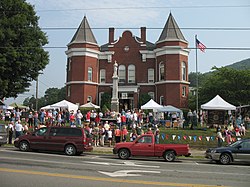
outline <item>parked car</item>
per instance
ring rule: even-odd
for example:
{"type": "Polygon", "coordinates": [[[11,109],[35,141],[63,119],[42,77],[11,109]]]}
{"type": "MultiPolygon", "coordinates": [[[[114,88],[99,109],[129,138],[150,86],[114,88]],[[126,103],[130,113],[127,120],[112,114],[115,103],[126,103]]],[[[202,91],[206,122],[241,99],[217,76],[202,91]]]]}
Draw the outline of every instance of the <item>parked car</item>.
{"type": "Polygon", "coordinates": [[[237,141],[230,145],[226,147],[211,148],[205,151],[205,157],[212,160],[222,164],[230,164],[231,162],[240,161],[246,161],[250,162],[250,139],[244,139],[237,141]]]}
{"type": "Polygon", "coordinates": [[[0,146],[6,144],[7,142],[7,138],[8,134],[4,124],[0,124],[0,146]]]}
{"type": "Polygon", "coordinates": [[[18,137],[14,142],[15,147],[19,148],[22,151],[37,150],[58,151],[62,151],[67,155],[71,156],[72,155],[79,155],[85,151],[91,151],[93,150],[92,143],[92,139],[90,135],[89,137],[88,131],[85,130],[81,128],[59,127],[45,127],[38,129],[32,133],[18,137]]]}
{"type": "Polygon", "coordinates": [[[117,143],[113,150],[113,154],[118,154],[118,157],[122,159],[127,159],[132,156],[137,156],[156,157],[162,157],[167,161],[174,161],[177,155],[178,156],[189,156],[191,155],[189,145],[187,144],[156,144],[155,141],[155,136],[152,134],[145,134],[140,136],[132,142],[127,142],[117,143]]]}

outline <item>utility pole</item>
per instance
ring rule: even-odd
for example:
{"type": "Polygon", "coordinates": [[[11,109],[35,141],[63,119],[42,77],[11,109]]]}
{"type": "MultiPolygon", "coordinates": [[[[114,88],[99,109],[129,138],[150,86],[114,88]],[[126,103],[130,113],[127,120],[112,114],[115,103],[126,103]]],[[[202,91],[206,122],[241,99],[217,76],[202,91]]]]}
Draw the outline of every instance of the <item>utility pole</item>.
{"type": "Polygon", "coordinates": [[[38,111],[38,76],[39,76],[38,74],[36,81],[36,101],[35,110],[38,111]]]}

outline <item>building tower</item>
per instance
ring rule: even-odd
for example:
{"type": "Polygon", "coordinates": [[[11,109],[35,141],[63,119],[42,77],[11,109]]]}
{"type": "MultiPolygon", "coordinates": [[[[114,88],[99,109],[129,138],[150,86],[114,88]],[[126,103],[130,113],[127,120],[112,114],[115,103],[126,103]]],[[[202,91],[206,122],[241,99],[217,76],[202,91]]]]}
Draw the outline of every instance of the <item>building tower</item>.
{"type": "Polygon", "coordinates": [[[99,47],[91,29],[85,15],[71,41],[68,45],[68,50],[66,51],[67,59],[67,79],[66,77],[67,100],[72,101],[70,102],[82,104],[89,102],[96,102],[96,100],[98,89],[98,61],[99,47]]]}
{"type": "Polygon", "coordinates": [[[160,99],[158,102],[163,105],[172,105],[176,106],[180,108],[188,108],[188,92],[189,88],[188,75],[188,57],[189,51],[187,48],[188,44],[174,18],[170,12],[168,19],[160,36],[156,44],[155,54],[156,62],[156,69],[157,75],[155,84],[156,86],[156,97],[160,99]]]}

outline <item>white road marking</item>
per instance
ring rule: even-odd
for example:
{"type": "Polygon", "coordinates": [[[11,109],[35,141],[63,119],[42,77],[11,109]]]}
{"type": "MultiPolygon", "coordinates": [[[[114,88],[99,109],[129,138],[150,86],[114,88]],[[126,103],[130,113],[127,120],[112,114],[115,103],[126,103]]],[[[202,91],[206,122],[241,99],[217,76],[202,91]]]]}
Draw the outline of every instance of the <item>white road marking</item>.
{"type": "Polygon", "coordinates": [[[156,166],[144,165],[139,165],[132,162],[116,163],[99,162],[96,162],[82,161],[86,163],[101,165],[112,166],[128,166],[139,167],[154,168],[160,168],[160,166],[156,166]]]}
{"type": "Polygon", "coordinates": [[[142,176],[139,174],[130,174],[133,173],[156,173],[158,174],[162,172],[158,171],[150,171],[134,170],[122,170],[113,172],[108,172],[98,171],[98,172],[111,177],[126,177],[130,176],[128,177],[135,176],[142,176]]]}

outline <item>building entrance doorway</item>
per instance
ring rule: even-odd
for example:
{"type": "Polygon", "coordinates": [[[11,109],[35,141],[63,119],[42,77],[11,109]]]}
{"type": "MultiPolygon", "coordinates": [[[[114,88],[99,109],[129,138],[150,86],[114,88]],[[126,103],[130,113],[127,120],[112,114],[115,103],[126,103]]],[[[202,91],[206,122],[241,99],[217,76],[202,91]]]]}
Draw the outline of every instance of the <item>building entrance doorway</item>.
{"type": "Polygon", "coordinates": [[[120,99],[119,102],[119,109],[121,113],[122,109],[126,111],[127,110],[132,110],[133,108],[133,99],[120,99]]]}

